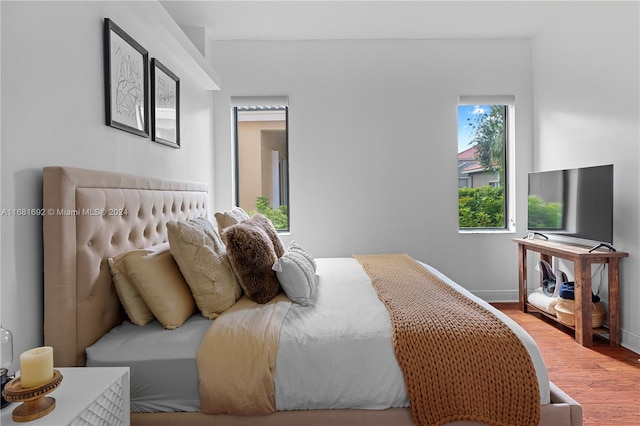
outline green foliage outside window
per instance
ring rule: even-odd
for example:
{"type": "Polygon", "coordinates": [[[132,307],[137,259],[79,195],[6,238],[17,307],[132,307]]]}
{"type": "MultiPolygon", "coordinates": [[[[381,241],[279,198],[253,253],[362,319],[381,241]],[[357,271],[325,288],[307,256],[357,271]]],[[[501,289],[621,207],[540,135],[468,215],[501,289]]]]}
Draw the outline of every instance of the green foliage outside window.
{"type": "Polygon", "coordinates": [[[506,114],[504,105],[490,105],[489,111],[477,115],[474,120],[468,119],[470,127],[474,130],[474,138],[469,144],[476,147],[476,158],[480,163],[484,170],[493,170],[498,171],[500,179],[501,186],[504,186],[505,141],[505,116],[506,114]]]}
{"type": "Polygon", "coordinates": [[[505,224],[504,217],[504,189],[501,187],[484,186],[476,188],[459,188],[459,228],[504,228],[505,224]]]}
{"type": "Polygon", "coordinates": [[[288,213],[286,205],[282,205],[275,209],[271,207],[271,202],[268,197],[261,196],[256,198],[256,210],[249,213],[251,216],[256,213],[260,213],[270,220],[273,223],[276,230],[288,230],[288,213]]]}
{"type": "Polygon", "coordinates": [[[562,204],[557,202],[546,202],[541,198],[531,194],[528,198],[528,229],[562,229],[562,204]]]}
{"type": "Polygon", "coordinates": [[[497,173],[499,177],[498,184],[494,186],[485,186],[473,188],[459,188],[459,228],[493,228],[502,229],[506,228],[505,215],[506,208],[504,192],[505,182],[505,172],[506,120],[507,109],[505,105],[483,105],[477,108],[481,112],[468,119],[468,125],[472,130],[473,137],[469,144],[476,148],[476,159],[485,172],[497,173]]]}

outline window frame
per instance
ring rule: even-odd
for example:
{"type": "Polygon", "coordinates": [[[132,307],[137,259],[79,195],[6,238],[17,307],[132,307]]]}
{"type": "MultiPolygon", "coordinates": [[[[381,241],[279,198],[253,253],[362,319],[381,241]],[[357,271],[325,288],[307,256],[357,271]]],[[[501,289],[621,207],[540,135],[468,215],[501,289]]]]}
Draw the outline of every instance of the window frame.
{"type": "Polygon", "coordinates": [[[276,229],[278,233],[289,233],[291,229],[290,164],[289,135],[289,113],[288,98],[281,96],[273,96],[271,97],[231,97],[231,108],[233,139],[233,164],[234,168],[233,179],[233,187],[234,205],[239,207],[240,201],[240,167],[239,144],[239,131],[238,127],[240,111],[247,111],[264,109],[273,111],[277,110],[284,111],[285,119],[285,148],[287,167],[286,172],[283,177],[283,183],[286,190],[281,196],[281,200],[280,205],[286,205],[287,209],[287,228],[276,229]]]}
{"type": "MultiPolygon", "coordinates": [[[[516,229],[515,224],[515,123],[516,111],[515,96],[509,95],[499,96],[459,96],[458,102],[456,106],[457,123],[460,118],[459,111],[459,107],[466,105],[499,105],[504,107],[504,112],[505,116],[504,123],[505,128],[504,155],[504,189],[503,194],[504,206],[504,221],[503,226],[497,227],[461,227],[458,215],[458,234],[465,234],[494,233],[515,233],[516,229]]],[[[459,197],[455,197],[458,204],[457,211],[459,208],[459,197]]]]}

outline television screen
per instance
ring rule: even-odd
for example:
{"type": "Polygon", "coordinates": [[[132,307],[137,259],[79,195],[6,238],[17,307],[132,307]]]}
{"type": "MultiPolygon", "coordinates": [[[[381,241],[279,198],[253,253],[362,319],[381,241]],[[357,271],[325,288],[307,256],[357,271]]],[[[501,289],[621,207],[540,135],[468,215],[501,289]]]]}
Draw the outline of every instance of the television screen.
{"type": "Polygon", "coordinates": [[[529,173],[528,188],[528,230],[545,234],[552,234],[609,244],[613,244],[613,165],[589,167],[529,173]]]}

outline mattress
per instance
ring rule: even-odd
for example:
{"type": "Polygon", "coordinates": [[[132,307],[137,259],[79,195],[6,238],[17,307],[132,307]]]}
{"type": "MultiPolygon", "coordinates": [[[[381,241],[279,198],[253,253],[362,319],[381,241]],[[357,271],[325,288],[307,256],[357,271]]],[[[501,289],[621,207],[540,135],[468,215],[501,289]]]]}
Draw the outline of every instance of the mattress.
{"type": "Polygon", "coordinates": [[[203,336],[212,321],[198,314],[193,315],[177,330],[166,330],[157,320],[141,327],[126,321],[111,330],[93,345],[86,349],[87,367],[130,366],[130,406],[132,412],[198,411],[200,406],[199,383],[196,361],[196,354],[203,336]]]}
{"type": "MultiPolygon", "coordinates": [[[[404,379],[396,361],[392,346],[390,321],[387,311],[357,260],[350,258],[319,258],[317,262],[318,285],[310,306],[304,307],[293,303],[282,325],[274,379],[277,410],[340,408],[380,409],[408,406],[408,398],[404,386],[404,379]]],[[[181,327],[175,330],[166,330],[156,321],[144,327],[138,327],[126,321],[112,330],[86,350],[88,366],[128,365],[131,369],[131,407],[133,412],[174,411],[198,411],[200,403],[196,362],[196,354],[201,340],[211,321],[196,313],[181,327]]],[[[429,265],[422,265],[456,289],[488,309],[510,326],[531,354],[540,387],[541,404],[549,404],[550,395],[547,372],[536,344],[524,330],[507,316],[472,294],[429,265]]]]}

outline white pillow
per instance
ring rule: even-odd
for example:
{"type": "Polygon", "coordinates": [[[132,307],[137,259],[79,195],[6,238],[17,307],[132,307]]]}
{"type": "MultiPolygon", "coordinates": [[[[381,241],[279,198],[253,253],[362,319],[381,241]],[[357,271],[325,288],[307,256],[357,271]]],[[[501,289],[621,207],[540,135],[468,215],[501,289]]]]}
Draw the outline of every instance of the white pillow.
{"type": "Polygon", "coordinates": [[[316,266],[312,256],[293,241],[285,252],[274,264],[272,269],[275,271],[279,282],[285,293],[292,301],[303,306],[309,305],[317,283],[317,279],[315,274],[316,266]]]}

